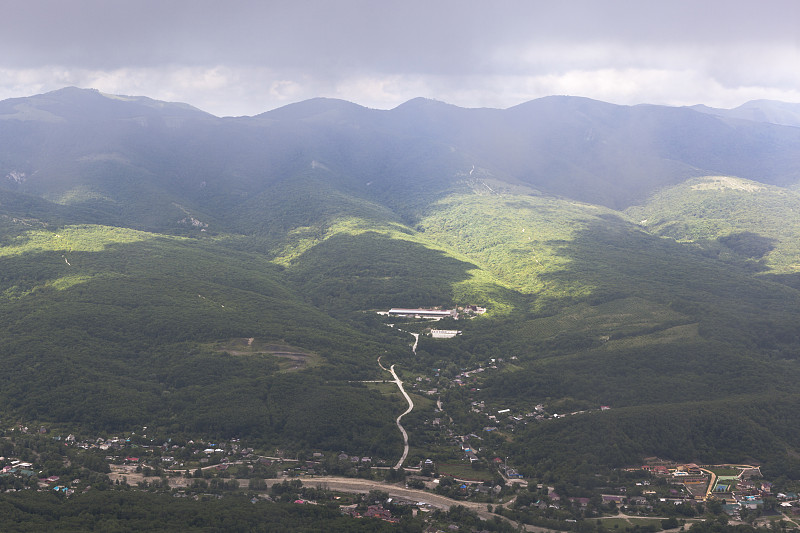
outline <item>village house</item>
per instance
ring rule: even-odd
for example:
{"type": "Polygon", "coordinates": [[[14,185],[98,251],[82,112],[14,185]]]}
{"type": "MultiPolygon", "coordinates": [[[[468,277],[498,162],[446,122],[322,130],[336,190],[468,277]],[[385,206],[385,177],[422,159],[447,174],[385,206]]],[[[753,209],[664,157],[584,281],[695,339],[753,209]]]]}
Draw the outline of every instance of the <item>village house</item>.
{"type": "Polygon", "coordinates": [[[374,518],[381,518],[379,519],[387,520],[392,518],[391,512],[387,510],[380,505],[370,505],[364,515],[365,517],[374,518]]]}
{"type": "Polygon", "coordinates": [[[571,497],[567,499],[574,505],[578,506],[582,508],[586,508],[589,504],[590,502],[590,498],[572,497],[571,497]]]}

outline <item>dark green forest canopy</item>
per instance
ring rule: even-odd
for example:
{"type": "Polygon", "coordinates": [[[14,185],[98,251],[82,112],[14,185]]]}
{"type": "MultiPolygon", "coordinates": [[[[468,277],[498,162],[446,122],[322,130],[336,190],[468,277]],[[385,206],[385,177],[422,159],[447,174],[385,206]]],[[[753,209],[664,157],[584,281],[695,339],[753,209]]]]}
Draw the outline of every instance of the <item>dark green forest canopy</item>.
{"type": "MultiPolygon", "coordinates": [[[[385,420],[391,420],[392,403],[347,380],[371,378],[376,372],[370,363],[392,342],[389,332],[375,340],[305,304],[279,277],[280,269],[257,257],[205,243],[157,239],[115,244],[96,252],[32,251],[2,258],[4,291],[2,348],[10,379],[2,391],[9,413],[29,419],[85,425],[94,430],[117,430],[152,423],[174,431],[246,436],[303,446],[347,449],[392,455],[399,444],[385,430],[385,420]],[[317,372],[281,373],[278,359],[269,355],[235,356],[212,350],[207,344],[214,340],[255,337],[297,345],[319,356],[323,364],[317,372]]],[[[114,233],[118,230],[93,227],[64,235],[79,235],[89,239],[114,233]]],[[[31,241],[14,240],[17,245],[34,247],[31,241]]],[[[71,245],[77,247],[86,244],[76,236],[71,245]]],[[[46,237],[58,240],[57,232],[46,237]]]]}
{"type": "Polygon", "coordinates": [[[284,503],[252,502],[244,496],[230,496],[221,501],[211,497],[201,501],[184,498],[177,499],[167,494],[154,494],[136,491],[95,491],[73,497],[67,501],[52,494],[3,495],[0,499],[0,528],[9,532],[26,532],[49,531],[59,532],[106,531],[170,531],[205,532],[210,531],[265,532],[366,532],[399,531],[398,526],[377,520],[360,520],[345,516],[338,510],[319,505],[304,506],[284,503]]]}

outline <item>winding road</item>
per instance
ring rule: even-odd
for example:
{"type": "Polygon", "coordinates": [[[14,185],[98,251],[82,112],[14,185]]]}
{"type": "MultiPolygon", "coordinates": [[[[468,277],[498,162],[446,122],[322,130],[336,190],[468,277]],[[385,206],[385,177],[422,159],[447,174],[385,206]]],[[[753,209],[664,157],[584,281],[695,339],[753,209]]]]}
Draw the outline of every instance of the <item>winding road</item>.
{"type": "Polygon", "coordinates": [[[408,408],[396,418],[396,424],[403,436],[404,442],[404,450],[402,456],[394,467],[396,469],[400,469],[407,457],[409,452],[409,445],[407,432],[400,422],[403,416],[404,416],[412,411],[414,407],[414,403],[403,387],[403,383],[397,375],[394,369],[395,365],[394,364],[388,369],[383,366],[379,356],[378,363],[382,369],[391,373],[394,379],[393,380],[409,404],[408,408]]]}

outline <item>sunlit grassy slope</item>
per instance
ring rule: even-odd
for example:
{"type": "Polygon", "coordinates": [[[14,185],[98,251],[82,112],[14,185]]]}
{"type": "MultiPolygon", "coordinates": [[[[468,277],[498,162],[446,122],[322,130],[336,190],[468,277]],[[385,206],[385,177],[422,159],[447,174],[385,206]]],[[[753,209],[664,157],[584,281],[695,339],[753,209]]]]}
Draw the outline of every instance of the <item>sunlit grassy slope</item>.
{"type": "MultiPolygon", "coordinates": [[[[728,224],[728,229],[691,242],[658,235],[629,215],[553,197],[497,195],[454,196],[431,207],[419,223],[424,236],[455,250],[515,290],[524,302],[510,320],[483,320],[463,326],[467,333],[448,344],[428,342],[421,345],[433,367],[456,357],[466,367],[491,357],[515,358],[515,363],[482,384],[483,393],[500,405],[525,410],[542,401],[571,410],[614,405],[614,424],[597,426],[594,417],[559,422],[548,429],[552,438],[573,441],[575,454],[590,453],[610,461],[629,461],[647,448],[662,453],[673,443],[673,455],[712,458],[743,456],[741,450],[700,428],[691,438],[677,431],[658,446],[645,447],[659,420],[671,424],[678,402],[711,418],[724,418],[737,428],[728,436],[753,442],[753,415],[761,417],[772,401],[789,409],[800,374],[799,328],[800,292],[784,284],[785,278],[765,273],[786,271],[786,260],[769,262],[771,248],[759,249],[770,228],[780,215],[774,197],[761,200],[774,210],[760,217],[739,204],[740,220],[728,224]],[[608,441],[631,439],[637,445],[611,453],[590,452],[598,426],[608,441]],[[654,423],[641,424],[644,410],[654,423]]],[[[780,448],[795,449],[790,433],[765,427],[760,435],[766,444],[753,447],[753,454],[776,464],[784,460],[780,448]]],[[[768,242],[791,259],[793,223],[768,242]]],[[[772,194],[789,202],[794,193],[773,189],[772,194]]],[[[709,419],[708,431],[718,433],[709,419]]],[[[723,219],[724,206],[716,214],[723,219]]]]}
{"type": "Polygon", "coordinates": [[[568,260],[558,253],[560,247],[569,243],[579,231],[591,223],[612,212],[605,208],[543,196],[476,194],[462,194],[449,197],[430,207],[418,225],[425,236],[471,258],[488,271],[492,272],[516,290],[531,294],[546,294],[561,297],[569,297],[589,294],[592,287],[582,283],[555,286],[547,284],[545,274],[563,270],[568,260]]]}
{"type": "MultiPolygon", "coordinates": [[[[559,335],[588,335],[594,339],[628,337],[638,331],[646,333],[683,323],[699,323],[703,335],[715,337],[765,345],[794,342],[796,330],[792,313],[798,311],[798,294],[793,290],[754,274],[766,268],[728,244],[726,256],[711,252],[706,248],[654,235],[622,213],[552,197],[489,195],[454,196],[432,207],[419,223],[424,236],[455,250],[525,296],[530,305],[529,312],[549,317],[526,327],[524,336],[541,339],[559,335]],[[773,333],[759,330],[767,324],[773,333]]],[[[754,228],[741,224],[740,229],[754,228]]]]}
{"type": "Polygon", "coordinates": [[[786,274],[799,272],[800,268],[800,194],[793,190],[728,176],[710,176],[691,180],[677,186],[664,189],[651,197],[645,205],[628,208],[627,213],[649,231],[683,241],[695,242],[724,259],[735,257],[744,258],[773,273],[786,274]]]}

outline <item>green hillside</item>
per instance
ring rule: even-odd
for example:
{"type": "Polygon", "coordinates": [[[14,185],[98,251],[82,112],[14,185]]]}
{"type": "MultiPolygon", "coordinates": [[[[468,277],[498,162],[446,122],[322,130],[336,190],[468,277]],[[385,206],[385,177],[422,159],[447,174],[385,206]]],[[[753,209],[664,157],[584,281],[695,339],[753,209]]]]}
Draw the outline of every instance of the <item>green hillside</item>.
{"type": "Polygon", "coordinates": [[[188,239],[100,226],[66,226],[51,230],[33,230],[11,238],[2,249],[2,347],[8,381],[1,391],[7,416],[80,426],[106,432],[148,424],[176,432],[247,436],[274,443],[392,453],[399,443],[388,427],[393,403],[348,380],[368,378],[376,374],[375,356],[392,345],[392,338],[371,339],[306,304],[286,285],[279,268],[260,255],[238,252],[213,239],[188,239]],[[250,338],[297,346],[322,362],[294,373],[281,372],[280,359],[267,353],[240,357],[210,348],[208,344],[238,338],[250,338]]]}
{"type": "Polygon", "coordinates": [[[403,447],[394,419],[407,405],[394,388],[360,382],[389,379],[376,360],[396,365],[422,406],[408,417],[414,454],[452,454],[457,447],[425,425],[440,398],[456,435],[480,432],[491,422],[469,408],[473,402],[530,413],[538,406],[577,416],[497,423],[490,450],[513,456],[527,474],[564,475],[577,460],[593,467],[633,465],[649,454],[684,461],[755,461],[799,479],[796,384],[800,381],[800,284],[797,280],[800,196],[791,188],[797,169],[796,127],[725,120],[701,112],[653,106],[630,108],[581,99],[545,99],[507,110],[467,110],[419,99],[384,113],[337,101],[316,100],[250,118],[222,120],[184,106],[158,108],[146,99],[117,99],[91,92],[67,90],[25,101],[0,103],[0,362],[7,373],[0,395],[2,422],[39,424],[98,433],[149,427],[160,434],[250,439],[266,447],[365,454],[393,462],[403,447]],[[390,307],[487,307],[478,318],[433,324],[378,316],[390,307]],[[456,338],[438,340],[425,335],[433,326],[462,331],[456,338]],[[714,172],[729,172],[746,178],[707,177],[714,172]],[[414,355],[411,332],[423,332],[414,355]]]}
{"type": "Polygon", "coordinates": [[[751,180],[724,176],[711,176],[690,180],[680,185],[660,191],[643,206],[629,208],[627,212],[650,231],[682,241],[694,241],[722,258],[740,257],[754,263],[752,268],[767,267],[770,272],[784,274],[796,273],[800,267],[800,197],[795,190],[771,186],[751,180]]]}
{"type": "MultiPolygon", "coordinates": [[[[490,357],[514,358],[514,366],[481,382],[482,398],[496,405],[529,412],[536,403],[551,403],[573,411],[613,404],[612,424],[598,442],[597,437],[603,414],[533,427],[516,437],[510,449],[517,455],[530,446],[549,451],[528,457],[546,471],[553,468],[554,455],[568,462],[581,456],[622,466],[648,454],[705,461],[751,457],[782,464],[796,451],[794,434],[762,422],[771,405],[796,405],[795,389],[800,375],[799,333],[800,293],[760,273],[767,268],[745,253],[712,249],[651,234],[622,214],[558,198],[475,195],[450,199],[431,210],[421,224],[426,236],[447,244],[517,290],[528,305],[506,320],[486,319],[464,327],[466,334],[445,346],[434,341],[421,345],[433,366],[453,359],[466,368],[490,357]],[[676,427],[666,438],[658,426],[669,422],[682,409],[702,409],[709,425],[693,426],[691,436],[676,427]],[[731,436],[721,439],[715,423],[721,419],[763,442],[746,454],[731,446],[731,436]],[[595,449],[597,442],[635,443],[609,454],[595,449]],[[557,431],[569,432],[570,448],[554,450],[567,437],[557,431]],[[651,440],[659,434],[659,446],[641,445],[651,440]]],[[[751,231],[757,228],[743,224],[738,229],[751,231]]]]}

